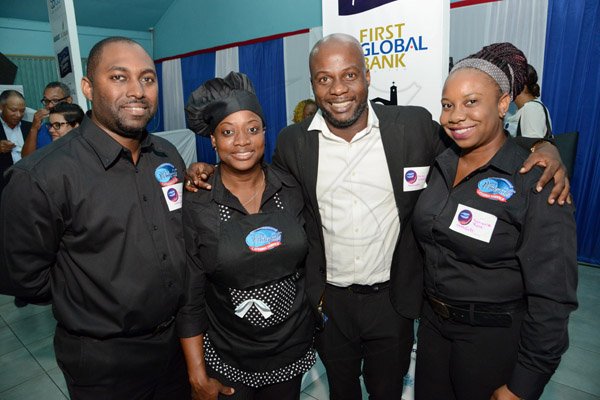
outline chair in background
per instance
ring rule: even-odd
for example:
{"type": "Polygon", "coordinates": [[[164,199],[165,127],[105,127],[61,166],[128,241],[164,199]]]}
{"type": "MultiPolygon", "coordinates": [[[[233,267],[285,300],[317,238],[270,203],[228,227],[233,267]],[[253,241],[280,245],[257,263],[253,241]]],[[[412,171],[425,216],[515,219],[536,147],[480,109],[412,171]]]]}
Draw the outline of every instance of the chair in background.
{"type": "Polygon", "coordinates": [[[573,175],[575,159],[576,158],[578,139],[578,131],[559,134],[554,135],[554,141],[563,162],[566,166],[569,178],[571,179],[573,175]]]}

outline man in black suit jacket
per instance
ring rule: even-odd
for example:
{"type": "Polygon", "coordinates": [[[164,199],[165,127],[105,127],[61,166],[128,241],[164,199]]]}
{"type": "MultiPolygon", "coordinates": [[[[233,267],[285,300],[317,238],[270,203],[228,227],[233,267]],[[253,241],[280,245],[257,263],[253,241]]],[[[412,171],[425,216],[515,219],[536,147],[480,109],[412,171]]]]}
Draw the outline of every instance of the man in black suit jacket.
{"type": "Polygon", "coordinates": [[[13,90],[6,90],[0,94],[1,123],[0,124],[0,196],[5,185],[3,176],[4,172],[13,165],[14,161],[11,153],[16,144],[8,140],[5,130],[5,125],[11,129],[21,128],[20,129],[24,141],[31,127],[31,123],[22,120],[26,107],[24,98],[21,93],[13,90]]]}
{"type": "MultiPolygon", "coordinates": [[[[324,329],[316,338],[316,345],[327,372],[331,399],[362,399],[359,377],[362,373],[370,399],[400,399],[404,377],[408,370],[413,339],[413,320],[419,316],[422,302],[422,259],[412,231],[412,212],[433,161],[450,143],[440,126],[432,120],[431,114],[421,107],[370,105],[368,101],[369,72],[365,64],[360,43],[348,35],[334,34],[324,38],[315,45],[310,55],[311,83],[320,112],[314,117],[283,129],[279,136],[273,160],[275,166],[292,174],[301,184],[306,204],[306,226],[310,249],[307,264],[307,289],[310,300],[323,315],[324,329]],[[368,207],[380,207],[391,200],[392,204],[384,218],[373,218],[368,207]],[[369,230],[374,223],[381,229],[370,229],[373,240],[361,243],[361,232],[369,230]],[[379,239],[395,239],[385,247],[379,239]],[[352,157],[357,145],[364,152],[352,157]],[[367,204],[367,209],[360,210],[360,202],[367,204]],[[378,198],[369,197],[369,192],[377,193],[378,198]],[[347,256],[354,251],[355,259],[347,256]]],[[[548,172],[551,177],[560,164],[558,160],[548,172]]],[[[561,201],[566,198],[568,190],[561,192],[561,201]]],[[[560,191],[553,192],[555,199],[560,191]]]]}

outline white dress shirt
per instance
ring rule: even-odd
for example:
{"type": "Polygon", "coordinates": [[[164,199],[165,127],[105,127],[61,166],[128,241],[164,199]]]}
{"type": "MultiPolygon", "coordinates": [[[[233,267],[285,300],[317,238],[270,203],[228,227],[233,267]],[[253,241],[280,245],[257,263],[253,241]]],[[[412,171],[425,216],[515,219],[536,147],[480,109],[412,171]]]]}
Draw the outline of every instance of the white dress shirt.
{"type": "Polygon", "coordinates": [[[0,119],[6,135],[7,140],[8,140],[15,144],[15,147],[12,149],[11,154],[13,160],[13,164],[21,159],[21,151],[24,144],[24,140],[23,135],[21,129],[21,123],[17,124],[14,129],[9,127],[1,117],[0,119]]]}
{"type": "Polygon", "coordinates": [[[369,103],[368,110],[368,120],[366,129],[356,134],[350,142],[336,136],[329,130],[320,111],[315,116],[308,129],[319,131],[319,149],[318,172],[316,191],[322,223],[327,267],[327,283],[344,287],[353,284],[373,284],[388,281],[393,253],[400,231],[400,223],[388,167],[381,138],[377,117],[369,103]]]}

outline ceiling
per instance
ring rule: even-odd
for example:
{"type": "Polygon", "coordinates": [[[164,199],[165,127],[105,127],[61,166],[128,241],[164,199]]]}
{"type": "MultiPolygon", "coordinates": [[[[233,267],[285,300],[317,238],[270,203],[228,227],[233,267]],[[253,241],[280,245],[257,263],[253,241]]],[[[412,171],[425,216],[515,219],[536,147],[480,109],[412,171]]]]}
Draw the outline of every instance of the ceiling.
{"type": "MultiPolygon", "coordinates": [[[[155,25],[175,0],[73,0],[74,4],[77,25],[105,28],[140,31],[147,31],[155,25]]],[[[2,0],[0,6],[0,17],[48,22],[47,0],[2,0]]]]}

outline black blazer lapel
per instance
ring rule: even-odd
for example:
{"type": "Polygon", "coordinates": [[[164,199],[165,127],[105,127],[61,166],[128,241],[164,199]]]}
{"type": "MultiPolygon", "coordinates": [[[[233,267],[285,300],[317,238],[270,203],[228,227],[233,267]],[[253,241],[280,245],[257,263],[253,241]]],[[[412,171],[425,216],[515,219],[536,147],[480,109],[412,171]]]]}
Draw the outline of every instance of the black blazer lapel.
{"type": "Polygon", "coordinates": [[[403,180],[404,168],[406,157],[405,153],[406,149],[404,138],[405,138],[405,127],[398,117],[398,113],[394,112],[395,108],[391,107],[387,108],[374,106],[379,122],[381,136],[390,175],[394,192],[395,200],[401,216],[402,216],[401,201],[403,194],[403,180]]]}
{"type": "Polygon", "coordinates": [[[299,168],[303,169],[300,174],[304,177],[303,182],[307,196],[310,202],[310,206],[316,211],[316,215],[318,215],[318,208],[319,210],[316,194],[316,189],[318,169],[319,148],[318,133],[315,131],[303,131],[299,152],[300,163],[299,168]]]}

